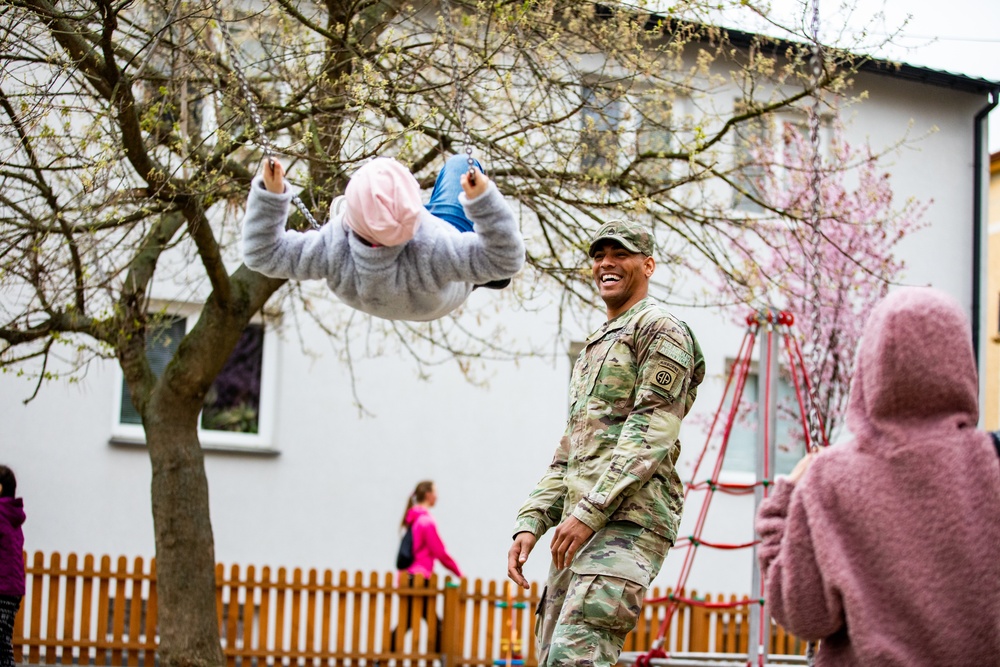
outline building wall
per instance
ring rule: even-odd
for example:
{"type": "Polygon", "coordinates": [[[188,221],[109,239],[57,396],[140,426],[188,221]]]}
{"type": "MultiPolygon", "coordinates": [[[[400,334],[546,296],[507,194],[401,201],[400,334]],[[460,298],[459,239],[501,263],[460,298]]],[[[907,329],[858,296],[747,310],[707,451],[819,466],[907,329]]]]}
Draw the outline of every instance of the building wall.
{"type": "Polygon", "coordinates": [[[988,216],[987,287],[984,298],[985,322],[987,334],[984,340],[985,362],[985,392],[983,402],[983,418],[985,428],[993,430],[1000,428],[1000,265],[997,260],[1000,256],[1000,153],[994,153],[990,158],[990,166],[988,200],[988,216]]]}
{"type": "MultiPolygon", "coordinates": [[[[469,576],[503,580],[513,515],[550,460],[565,420],[570,341],[580,339],[603,319],[599,307],[579,321],[560,321],[554,304],[535,301],[531,311],[514,307],[508,294],[477,289],[470,299],[463,322],[473,327],[478,320],[504,324],[509,341],[549,340],[545,354],[517,361],[482,361],[473,384],[451,363],[419,370],[406,352],[391,348],[353,358],[354,387],[346,364],[316,324],[284,318],[276,349],[273,453],[205,452],[217,560],[231,563],[388,571],[393,567],[400,520],[407,497],[417,481],[427,478],[437,481],[440,502],[435,512],[445,544],[469,576]],[[365,414],[354,402],[360,396],[365,414]]],[[[154,549],[149,497],[150,462],[143,446],[110,444],[120,376],[113,362],[94,362],[78,384],[50,383],[27,405],[34,385],[13,375],[0,376],[4,426],[0,431],[0,458],[16,470],[27,513],[26,549],[151,557],[154,549]]],[[[874,76],[859,75],[853,92],[869,91],[869,99],[850,108],[848,139],[891,151],[890,167],[899,199],[930,200],[926,228],[902,245],[908,267],[903,282],[939,286],[971,306],[972,118],[986,103],[977,96],[874,76]],[[891,147],[908,132],[911,141],[898,150],[891,147]]],[[[726,361],[736,354],[744,330],[729,317],[705,309],[678,309],[699,337],[706,354],[709,375],[683,432],[682,476],[687,477],[704,437],[703,427],[720,404],[726,361]]],[[[696,560],[689,587],[702,592],[747,592],[750,584],[750,553],[702,551],[696,560]]],[[[748,541],[752,535],[753,499],[721,496],[714,500],[705,539],[726,542],[748,541]]],[[[542,539],[525,569],[529,579],[543,580],[548,566],[548,540],[542,539]]],[[[684,553],[673,553],[655,584],[672,585],[684,553]]],[[[702,499],[694,493],[685,512],[681,535],[691,530],[702,499]]],[[[345,308],[333,305],[327,323],[344,322],[345,308]]],[[[356,351],[366,347],[363,325],[351,338],[356,351]]],[[[746,481],[733,474],[723,481],[746,481]]],[[[994,308],[998,289],[991,287],[994,308]]]]}

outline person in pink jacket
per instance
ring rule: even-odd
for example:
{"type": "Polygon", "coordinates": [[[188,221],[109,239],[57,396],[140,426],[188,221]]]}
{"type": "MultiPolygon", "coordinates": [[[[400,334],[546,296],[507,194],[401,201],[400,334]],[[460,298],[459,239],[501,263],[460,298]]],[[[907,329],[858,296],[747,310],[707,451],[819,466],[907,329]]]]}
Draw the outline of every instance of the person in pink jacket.
{"type": "Polygon", "coordinates": [[[442,565],[458,577],[463,577],[460,568],[447,551],[438,533],[436,522],[430,512],[437,502],[437,495],[434,483],[428,480],[419,482],[408,500],[407,507],[401,526],[404,530],[408,526],[412,526],[413,532],[414,556],[413,564],[404,571],[412,575],[419,575],[430,578],[433,573],[435,561],[440,561],[442,565]]]}
{"type": "Polygon", "coordinates": [[[1000,664],[1000,459],[989,434],[978,429],[978,378],[969,323],[963,310],[950,296],[931,288],[904,288],[893,292],[872,311],[859,347],[846,421],[854,439],[805,458],[787,478],[779,478],[759,511],[756,524],[761,541],[758,554],[764,581],[767,610],[780,625],[801,638],[821,641],[815,664],[889,667],[918,665],[979,666],[1000,664]]]}
{"type": "MultiPolygon", "coordinates": [[[[415,583],[417,575],[423,577],[425,586],[434,571],[435,562],[440,561],[442,565],[459,578],[463,576],[458,565],[448,552],[438,533],[436,522],[430,512],[437,502],[436,488],[433,481],[427,480],[418,483],[408,501],[401,528],[412,527],[414,561],[409,567],[401,572],[408,574],[405,585],[412,587],[415,583]]],[[[399,637],[399,628],[393,629],[390,650],[395,653],[397,641],[401,642],[406,633],[414,626],[414,597],[407,597],[407,621],[406,628],[399,637]]],[[[440,651],[441,623],[427,597],[423,597],[420,617],[429,622],[430,615],[435,614],[436,624],[435,651],[440,651]]],[[[404,584],[401,578],[400,585],[404,584]]]]}

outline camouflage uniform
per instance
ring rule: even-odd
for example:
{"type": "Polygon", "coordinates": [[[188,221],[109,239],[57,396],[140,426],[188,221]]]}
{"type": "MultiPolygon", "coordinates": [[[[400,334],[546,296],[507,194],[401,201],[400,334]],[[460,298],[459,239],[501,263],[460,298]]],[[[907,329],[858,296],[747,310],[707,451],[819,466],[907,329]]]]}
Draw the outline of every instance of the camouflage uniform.
{"type": "Polygon", "coordinates": [[[635,626],[644,596],[676,537],[683,501],[683,488],[675,466],[681,447],[678,438],[681,421],[690,409],[704,375],[704,360],[699,346],[688,326],[671,315],[657,302],[648,296],[591,335],[573,370],[570,391],[570,414],[565,432],[549,468],[518,513],[514,534],[527,531],[538,537],[571,514],[596,531],[566,570],[551,569],[535,620],[540,665],[614,665],[627,634],[635,626]]]}

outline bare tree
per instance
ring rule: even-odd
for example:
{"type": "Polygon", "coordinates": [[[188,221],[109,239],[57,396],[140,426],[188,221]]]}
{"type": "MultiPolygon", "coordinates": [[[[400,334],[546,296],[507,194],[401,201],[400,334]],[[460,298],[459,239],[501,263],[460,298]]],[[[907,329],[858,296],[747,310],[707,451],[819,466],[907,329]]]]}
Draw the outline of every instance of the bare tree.
{"type": "MultiPolygon", "coordinates": [[[[248,323],[276,292],[293,299],[297,291],[240,266],[235,245],[241,207],[261,154],[210,4],[177,0],[9,0],[0,4],[2,139],[3,166],[0,175],[0,341],[0,364],[50,379],[57,359],[78,368],[95,356],[115,356],[142,424],[152,464],[152,501],[159,587],[161,661],[168,665],[222,665],[215,608],[214,549],[198,423],[205,399],[248,323]],[[160,375],[147,359],[147,343],[168,320],[152,301],[157,284],[179,282],[202,305],[199,316],[160,375]]],[[[281,146],[306,205],[319,220],[356,165],[378,154],[403,160],[429,187],[444,157],[463,148],[462,120],[497,185],[520,208],[529,245],[529,276],[562,291],[565,307],[591,307],[593,292],[578,264],[579,252],[597,221],[625,214],[645,216],[660,241],[662,290],[705,266],[739,279],[727,248],[752,222],[731,218],[716,200],[739,193],[753,201],[745,164],[721,158],[755,117],[794,106],[810,92],[806,47],[744,36],[619,5],[558,0],[482,3],[451,0],[451,15],[434,2],[388,0],[240,3],[229,20],[267,133],[281,146]]],[[[829,59],[820,86],[835,92],[851,72],[850,62],[829,59]]],[[[404,345],[412,338],[432,339],[437,324],[390,323],[404,345]]],[[[675,16],[693,16],[718,4],[691,0],[674,6],[675,16]]],[[[447,349],[459,359],[466,352],[461,339],[447,349]]],[[[297,214],[289,225],[305,226],[297,214]]]]}

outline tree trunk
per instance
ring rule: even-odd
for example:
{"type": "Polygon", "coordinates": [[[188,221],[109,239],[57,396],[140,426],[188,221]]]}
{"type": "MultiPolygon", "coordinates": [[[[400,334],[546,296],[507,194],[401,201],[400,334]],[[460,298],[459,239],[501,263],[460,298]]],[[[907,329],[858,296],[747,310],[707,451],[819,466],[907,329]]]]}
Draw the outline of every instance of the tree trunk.
{"type": "Polygon", "coordinates": [[[159,657],[161,664],[171,667],[219,667],[224,661],[217,624],[214,541],[209,510],[208,486],[203,455],[197,432],[199,406],[192,407],[155,393],[143,418],[152,467],[151,491],[157,564],[157,584],[159,619],[159,657]]]}
{"type": "Polygon", "coordinates": [[[156,553],[159,619],[159,662],[165,667],[221,667],[224,663],[217,621],[214,542],[203,453],[198,434],[199,418],[205,396],[250,320],[284,281],[264,277],[241,266],[230,278],[230,301],[221,307],[214,291],[207,299],[199,319],[185,337],[163,375],[153,383],[130,358],[138,353],[145,362],[144,336],[133,337],[120,351],[120,360],[141,411],[152,468],[151,494],[156,553]]]}

